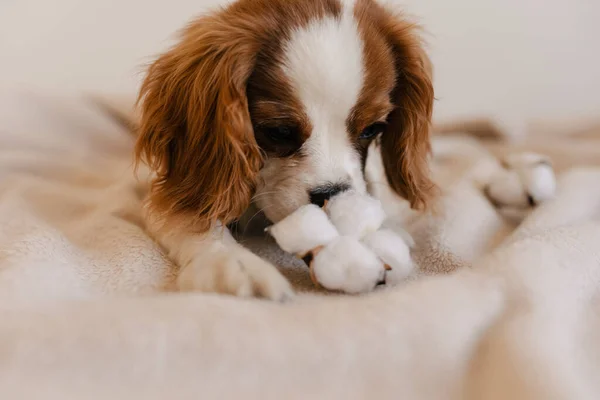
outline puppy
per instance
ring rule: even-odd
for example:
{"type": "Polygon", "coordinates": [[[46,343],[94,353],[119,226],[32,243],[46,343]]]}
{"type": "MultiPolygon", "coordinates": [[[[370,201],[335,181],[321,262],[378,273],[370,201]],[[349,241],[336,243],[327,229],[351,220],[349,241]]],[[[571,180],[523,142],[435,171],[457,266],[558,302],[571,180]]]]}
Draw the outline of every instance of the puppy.
{"type": "Polygon", "coordinates": [[[180,267],[179,290],[211,292],[285,300],[294,294],[289,284],[276,268],[236,243],[226,227],[241,217],[252,202],[274,223],[306,203],[323,204],[328,198],[346,190],[366,192],[364,170],[369,147],[376,139],[390,187],[417,209],[427,205],[433,190],[428,171],[429,133],[434,95],[429,64],[414,24],[375,0],[239,0],[225,8],[195,20],[183,31],[180,41],[150,66],[139,96],[140,120],[136,157],[150,166],[155,175],[148,201],[148,223],[150,232],[180,267]]]}

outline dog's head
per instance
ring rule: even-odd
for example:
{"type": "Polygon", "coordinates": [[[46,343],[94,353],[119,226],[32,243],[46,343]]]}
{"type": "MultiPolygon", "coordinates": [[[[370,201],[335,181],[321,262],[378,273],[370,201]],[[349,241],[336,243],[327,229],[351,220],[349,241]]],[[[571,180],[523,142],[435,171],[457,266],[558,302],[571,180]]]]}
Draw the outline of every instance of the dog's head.
{"type": "Polygon", "coordinates": [[[318,204],[339,191],[350,189],[365,192],[364,168],[369,145],[378,139],[389,185],[416,208],[426,206],[433,187],[428,175],[427,161],[433,93],[429,64],[413,24],[373,0],[240,0],[224,9],[196,20],[185,30],[179,43],[151,65],[140,94],[141,120],[137,157],[148,162],[157,173],[150,204],[163,213],[185,215],[200,229],[207,229],[218,221],[227,223],[239,218],[253,199],[271,221],[277,221],[310,201],[318,204]]]}

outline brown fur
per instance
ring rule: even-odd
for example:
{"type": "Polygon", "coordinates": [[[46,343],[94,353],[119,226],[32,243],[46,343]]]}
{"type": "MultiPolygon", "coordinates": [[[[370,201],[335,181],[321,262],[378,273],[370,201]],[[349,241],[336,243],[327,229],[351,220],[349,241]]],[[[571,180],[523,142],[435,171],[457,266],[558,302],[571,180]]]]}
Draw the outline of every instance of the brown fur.
{"type": "Polygon", "coordinates": [[[262,164],[262,156],[254,139],[245,96],[245,82],[251,71],[255,49],[250,45],[237,45],[240,33],[228,28],[219,17],[204,19],[187,29],[179,46],[164,55],[150,67],[141,91],[142,118],[136,152],[138,159],[145,159],[158,175],[151,194],[151,205],[162,212],[178,214],[184,213],[197,216],[198,229],[207,230],[219,219],[227,221],[237,217],[244,211],[254,190],[255,178],[262,164]]]}
{"type": "MultiPolygon", "coordinates": [[[[430,151],[430,129],[434,98],[431,63],[424,51],[415,25],[408,22],[400,15],[393,15],[371,0],[358,0],[356,10],[359,20],[368,20],[372,25],[361,28],[367,42],[376,43],[373,35],[382,34],[391,50],[395,69],[395,85],[391,94],[391,99],[395,107],[387,118],[388,126],[381,138],[382,157],[389,184],[395,192],[408,200],[413,208],[422,209],[427,207],[435,191],[435,186],[431,180],[427,161],[430,151]]],[[[371,60],[376,60],[369,69],[376,71],[386,71],[381,65],[389,62],[383,55],[382,45],[378,44],[379,56],[372,56],[371,60]]]]}
{"type": "Polygon", "coordinates": [[[153,63],[142,86],[139,99],[142,116],[136,148],[136,160],[147,162],[157,173],[150,198],[151,208],[163,215],[186,214],[197,230],[206,231],[218,221],[228,223],[240,217],[249,205],[256,185],[256,176],[262,165],[263,155],[255,140],[246,98],[246,83],[253,70],[256,56],[262,44],[275,41],[284,32],[326,12],[337,12],[336,3],[332,0],[313,0],[291,3],[284,0],[242,0],[221,11],[194,21],[183,33],[180,43],[153,63]]]}

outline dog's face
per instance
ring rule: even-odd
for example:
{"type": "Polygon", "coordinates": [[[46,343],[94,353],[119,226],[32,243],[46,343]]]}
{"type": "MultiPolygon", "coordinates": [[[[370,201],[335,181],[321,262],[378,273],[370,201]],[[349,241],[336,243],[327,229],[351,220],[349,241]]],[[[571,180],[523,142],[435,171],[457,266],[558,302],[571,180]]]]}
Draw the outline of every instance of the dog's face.
{"type": "MultiPolygon", "coordinates": [[[[255,201],[269,219],[276,221],[289,214],[301,205],[313,202],[320,205],[329,197],[342,190],[349,189],[366,192],[363,170],[369,144],[384,128],[387,117],[392,109],[390,98],[395,76],[392,52],[382,43],[370,43],[381,48],[379,54],[367,54],[363,51],[366,35],[361,33],[359,25],[369,23],[355,17],[350,7],[345,8],[340,5],[321,17],[312,19],[302,26],[294,27],[278,46],[263,48],[248,82],[249,109],[257,142],[266,154],[265,164],[259,175],[255,201]],[[370,65],[377,66],[380,75],[368,74],[370,65]]],[[[383,40],[375,34],[371,39],[383,40]]]]}
{"type": "Polygon", "coordinates": [[[145,158],[158,173],[151,200],[153,206],[163,212],[188,215],[203,230],[219,220],[227,223],[241,216],[253,199],[274,223],[308,202],[322,204],[328,197],[347,189],[366,192],[364,170],[368,148],[377,138],[390,187],[417,206],[424,206],[432,188],[426,164],[433,93],[427,60],[412,26],[373,0],[241,0],[221,11],[195,21],[184,33],[182,41],[152,65],[141,92],[142,120],[137,157],[145,158]]]}

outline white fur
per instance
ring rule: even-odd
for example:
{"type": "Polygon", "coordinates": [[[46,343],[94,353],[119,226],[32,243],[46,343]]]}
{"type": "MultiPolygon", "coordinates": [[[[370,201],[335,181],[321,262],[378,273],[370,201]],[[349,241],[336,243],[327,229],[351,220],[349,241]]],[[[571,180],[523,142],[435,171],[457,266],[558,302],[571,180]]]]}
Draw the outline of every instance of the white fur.
{"type": "Polygon", "coordinates": [[[547,158],[541,155],[533,153],[516,153],[507,156],[504,160],[505,169],[499,171],[491,177],[485,188],[486,194],[503,214],[512,219],[521,220],[530,212],[532,208],[528,201],[530,197],[537,206],[553,198],[556,192],[556,179],[554,171],[547,158]]]}
{"type": "Polygon", "coordinates": [[[341,17],[316,20],[293,32],[290,38],[284,45],[284,53],[281,68],[290,81],[293,89],[310,121],[312,131],[302,150],[306,156],[304,160],[271,159],[267,161],[262,171],[258,189],[257,203],[275,223],[309,201],[308,192],[316,187],[333,183],[346,183],[359,193],[366,193],[366,186],[361,168],[360,157],[349,138],[346,122],[359,97],[364,81],[363,44],[358,32],[358,28],[352,14],[351,4],[346,4],[341,17]]]}
{"type": "Polygon", "coordinates": [[[312,176],[318,180],[312,183],[317,185],[329,182],[350,181],[356,189],[364,193],[365,187],[360,166],[359,155],[350,142],[346,124],[349,115],[358,100],[364,79],[364,66],[361,41],[356,24],[351,13],[346,10],[340,19],[329,18],[315,21],[303,29],[295,32],[286,46],[283,69],[290,80],[311,122],[313,129],[310,137],[304,145],[304,149],[308,155],[312,176]]]}

